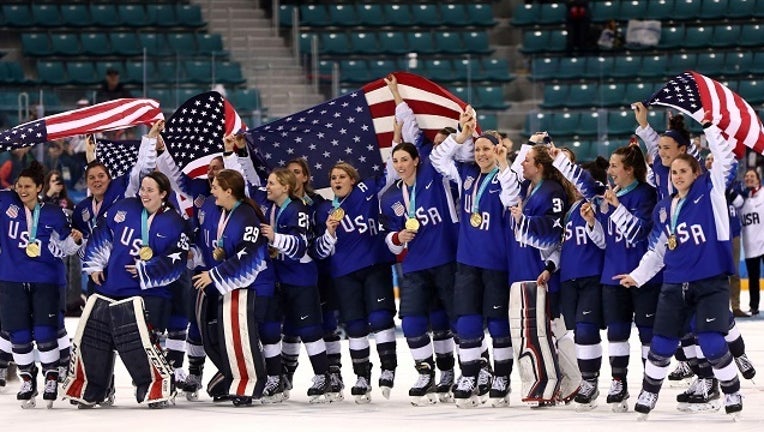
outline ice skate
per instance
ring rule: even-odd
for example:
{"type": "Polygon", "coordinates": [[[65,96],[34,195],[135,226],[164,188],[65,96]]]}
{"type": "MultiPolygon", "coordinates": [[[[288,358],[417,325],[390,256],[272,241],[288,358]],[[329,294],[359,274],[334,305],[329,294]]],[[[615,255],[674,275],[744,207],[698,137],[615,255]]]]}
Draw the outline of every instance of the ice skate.
{"type": "Polygon", "coordinates": [[[58,379],[59,383],[63,384],[63,383],[66,378],[68,374],[68,361],[65,365],[61,366],[58,367],[58,379]]]}
{"type": "Polygon", "coordinates": [[[685,391],[677,395],[676,399],[678,403],[677,410],[684,412],[690,412],[690,398],[701,390],[702,382],[702,378],[696,377],[685,391]]]}
{"type": "Polygon", "coordinates": [[[658,398],[658,394],[642,390],[639,395],[636,403],[634,409],[638,414],[637,421],[645,421],[650,412],[654,409],[658,398]]]}
{"type": "Polygon", "coordinates": [[[344,400],[343,390],[344,388],[344,384],[341,373],[340,367],[332,365],[329,369],[329,389],[326,395],[327,399],[331,402],[335,402],[344,400]]]}
{"type": "Polygon", "coordinates": [[[732,417],[733,421],[737,422],[741,419],[742,407],[742,395],[738,392],[729,394],[725,394],[725,412],[732,417]]]}
{"type": "Polygon", "coordinates": [[[597,399],[600,394],[598,387],[598,378],[592,378],[583,380],[580,388],[574,399],[577,411],[589,411],[597,407],[597,399]]]}
{"type": "Polygon", "coordinates": [[[201,375],[189,374],[186,378],[184,384],[183,389],[185,396],[188,401],[198,401],[199,392],[202,387],[202,379],[201,375]]]}
{"type": "Polygon", "coordinates": [[[21,386],[19,391],[17,394],[17,400],[21,402],[21,408],[24,409],[35,408],[36,404],[35,397],[38,395],[36,378],[37,370],[33,369],[32,371],[25,371],[19,373],[21,380],[21,386]]]}
{"type": "Polygon", "coordinates": [[[394,370],[388,370],[382,369],[378,383],[383,396],[385,399],[389,399],[391,390],[394,386],[395,372],[394,370]]]}
{"type": "Polygon", "coordinates": [[[496,408],[509,406],[509,395],[511,391],[510,386],[510,380],[508,376],[495,376],[492,381],[492,385],[489,394],[489,399],[491,403],[491,406],[496,408]]]}
{"type": "Polygon", "coordinates": [[[722,405],[720,396],[718,380],[714,378],[705,378],[703,379],[699,379],[694,391],[689,397],[686,406],[688,412],[698,413],[703,412],[718,411],[722,405]]]}
{"type": "Polygon", "coordinates": [[[263,393],[261,400],[263,404],[269,404],[280,403],[284,401],[283,387],[283,383],[280,375],[268,375],[267,378],[263,393]]]}
{"type": "Polygon", "coordinates": [[[687,362],[683,361],[679,361],[676,367],[667,377],[669,382],[672,387],[679,387],[690,384],[690,382],[694,375],[694,373],[689,366],[687,362]]]}
{"type": "Polygon", "coordinates": [[[490,365],[485,359],[481,359],[481,368],[477,378],[477,394],[481,401],[481,403],[485,403],[488,399],[490,390],[492,385],[493,373],[492,369],[490,365]]]}
{"type": "Polygon", "coordinates": [[[748,358],[746,354],[743,354],[739,357],[735,357],[734,359],[737,366],[741,374],[745,379],[751,380],[756,376],[756,371],[754,367],[748,358]]]}
{"type": "Polygon", "coordinates": [[[58,370],[53,370],[45,373],[43,393],[43,400],[45,400],[49,409],[53,407],[53,402],[57,399],[58,395],[58,370]]]}
{"type": "Polygon", "coordinates": [[[175,386],[177,390],[178,394],[185,393],[186,382],[188,375],[186,371],[182,368],[177,368],[173,370],[175,386]]]}
{"type": "Polygon", "coordinates": [[[436,387],[436,391],[438,398],[441,403],[452,403],[454,400],[453,396],[452,389],[454,385],[454,373],[453,369],[449,370],[445,370],[440,372],[440,380],[436,387]]]}
{"type": "Polygon", "coordinates": [[[355,404],[367,404],[371,402],[371,392],[370,377],[370,373],[367,375],[359,375],[355,384],[351,389],[351,395],[353,395],[355,399],[355,404]]]}
{"type": "Polygon", "coordinates": [[[627,401],[630,395],[629,395],[626,383],[620,379],[614,378],[611,382],[611,386],[607,396],[607,403],[611,405],[612,411],[618,413],[627,412],[628,408],[627,401]]]}
{"type": "Polygon", "coordinates": [[[436,404],[438,400],[435,383],[435,372],[431,363],[422,361],[416,364],[416,368],[418,372],[418,378],[414,386],[409,389],[409,394],[412,406],[424,406],[436,404]]]}
{"type": "Polygon", "coordinates": [[[289,399],[291,395],[291,391],[293,388],[293,378],[294,378],[293,374],[287,373],[281,375],[281,379],[283,383],[283,396],[285,401],[289,399]]]}
{"type": "Polygon", "coordinates": [[[460,408],[473,408],[478,406],[482,403],[477,393],[477,377],[470,377],[462,375],[457,381],[455,390],[453,392],[454,399],[457,407],[460,408]]]}
{"type": "Polygon", "coordinates": [[[321,374],[315,375],[312,379],[312,384],[307,393],[309,399],[309,403],[315,404],[316,403],[322,403],[329,402],[327,395],[330,389],[330,378],[328,373],[326,374],[321,374]]]}
{"type": "Polygon", "coordinates": [[[0,369],[0,389],[3,389],[7,384],[7,380],[8,368],[4,367],[0,369]]]}

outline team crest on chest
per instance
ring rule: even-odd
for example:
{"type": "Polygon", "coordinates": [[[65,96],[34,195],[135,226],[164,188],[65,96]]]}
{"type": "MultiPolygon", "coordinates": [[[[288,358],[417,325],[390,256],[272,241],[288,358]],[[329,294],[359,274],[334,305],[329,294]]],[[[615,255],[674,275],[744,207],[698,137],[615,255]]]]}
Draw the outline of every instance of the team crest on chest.
{"type": "Polygon", "coordinates": [[[115,214],[114,219],[114,221],[118,223],[121,223],[125,221],[126,217],[126,211],[119,211],[115,214]]]}
{"type": "Polygon", "coordinates": [[[464,183],[464,187],[463,185],[464,190],[466,190],[470,189],[474,182],[474,177],[470,176],[469,176],[465,179],[464,183]]]}
{"type": "Polygon", "coordinates": [[[200,208],[204,203],[206,198],[202,195],[200,193],[194,200],[194,205],[198,208],[200,208]]]}
{"type": "Polygon", "coordinates": [[[666,207],[661,207],[659,211],[659,219],[661,223],[662,224],[666,223],[667,219],[668,219],[666,207]]]}
{"type": "Polygon", "coordinates": [[[405,212],[405,208],[403,204],[399,201],[396,201],[392,206],[392,210],[393,210],[396,216],[403,216],[405,212]]]}
{"type": "Polygon", "coordinates": [[[19,211],[19,207],[14,204],[11,204],[6,211],[6,213],[10,218],[15,219],[18,215],[19,211]]]}
{"type": "Polygon", "coordinates": [[[86,207],[82,212],[81,214],[84,222],[88,222],[89,221],[91,217],[90,212],[86,207]]]}
{"type": "Polygon", "coordinates": [[[205,214],[205,212],[201,210],[200,210],[198,214],[198,217],[200,225],[203,224],[204,224],[205,214]]]}

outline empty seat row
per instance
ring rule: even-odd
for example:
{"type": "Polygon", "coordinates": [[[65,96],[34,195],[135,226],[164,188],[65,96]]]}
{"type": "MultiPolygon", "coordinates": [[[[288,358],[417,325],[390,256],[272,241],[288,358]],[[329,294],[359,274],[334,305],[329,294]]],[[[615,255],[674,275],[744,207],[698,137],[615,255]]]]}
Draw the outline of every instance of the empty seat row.
{"type": "Polygon", "coordinates": [[[300,34],[299,44],[301,53],[310,53],[313,36],[318,37],[318,49],[321,54],[334,55],[365,54],[391,54],[398,55],[408,53],[454,55],[467,54],[488,54],[493,51],[489,44],[488,35],[485,31],[445,32],[425,32],[413,31],[409,32],[388,31],[384,32],[328,32],[316,33],[306,32],[300,34]]]}
{"type": "Polygon", "coordinates": [[[58,85],[65,85],[94,84],[103,80],[107,69],[114,69],[120,72],[121,80],[126,83],[142,83],[145,76],[148,83],[157,83],[170,85],[177,83],[218,83],[238,85],[245,83],[239,63],[226,61],[218,62],[188,60],[180,62],[170,61],[145,62],[140,61],[114,62],[105,62],[73,61],[68,62],[39,60],[37,66],[38,81],[43,84],[58,85]]]}
{"type": "Polygon", "coordinates": [[[148,56],[159,56],[178,55],[186,57],[199,56],[212,56],[221,57],[227,55],[223,47],[222,39],[220,34],[197,33],[152,33],[127,31],[129,32],[111,32],[55,33],[51,34],[43,33],[22,33],[22,48],[25,55],[36,56],[141,56],[145,47],[148,56]]]}
{"type": "MultiPolygon", "coordinates": [[[[696,26],[670,25],[662,26],[660,40],[657,49],[668,49],[679,48],[694,49],[728,47],[759,47],[764,46],[764,24],[753,24],[739,25],[696,26]]],[[[560,52],[566,50],[567,30],[530,30],[523,32],[521,51],[526,54],[549,52],[560,52]]]]}
{"type": "Polygon", "coordinates": [[[155,26],[160,27],[201,27],[206,25],[202,15],[200,6],[191,4],[175,4],[149,3],[145,5],[137,4],[91,4],[79,3],[60,5],[35,3],[31,5],[21,4],[7,4],[2,6],[0,18],[0,26],[20,28],[31,27],[118,27],[122,26],[135,27],[155,26]]]}
{"type": "Polygon", "coordinates": [[[28,82],[26,78],[22,67],[20,63],[16,62],[0,61],[0,84],[24,84],[28,82]]]}
{"type": "MultiPolygon", "coordinates": [[[[299,13],[299,25],[309,27],[323,27],[332,26],[341,27],[364,26],[382,26],[405,27],[414,25],[430,27],[435,26],[459,27],[466,26],[492,26],[496,24],[490,2],[479,2],[466,4],[458,3],[419,3],[410,5],[405,3],[357,3],[332,4],[328,5],[318,4],[304,4],[298,7],[299,13]]],[[[294,5],[280,5],[279,20],[282,26],[292,25],[294,5]]]]}
{"type": "Polygon", "coordinates": [[[628,55],[608,57],[599,56],[581,57],[545,57],[533,58],[531,66],[531,79],[540,81],[551,80],[594,79],[615,79],[636,77],[645,78],[661,78],[676,75],[686,70],[694,70],[713,77],[723,76],[758,75],[764,74],[764,52],[740,51],[689,53],[676,53],[672,55],[628,55]]]}
{"type": "MultiPolygon", "coordinates": [[[[601,0],[589,2],[591,14],[593,21],[605,22],[610,20],[625,21],[630,19],[670,21],[675,20],[714,19],[764,17],[764,0],[601,0]]],[[[524,26],[558,24],[564,23],[566,19],[567,8],[564,2],[539,4],[535,2],[530,3],[516,5],[511,21],[514,26],[524,26]]]]}
{"type": "MultiPolygon", "coordinates": [[[[531,112],[527,116],[524,131],[527,135],[539,130],[548,131],[554,140],[556,145],[567,145],[565,139],[559,138],[576,136],[580,137],[613,136],[620,136],[632,134],[638,125],[635,119],[633,111],[625,109],[612,109],[608,110],[584,111],[585,112],[574,111],[531,112]]],[[[665,109],[648,110],[648,121],[653,125],[665,124],[665,109]]]]}
{"type": "MultiPolygon", "coordinates": [[[[373,60],[342,60],[338,62],[341,82],[364,83],[377,79],[395,71],[404,70],[419,74],[437,82],[462,82],[466,81],[483,82],[510,82],[515,77],[510,73],[507,59],[477,58],[453,60],[447,59],[421,59],[414,63],[403,60],[391,60],[387,59],[373,60]]],[[[335,62],[330,60],[320,60],[319,65],[319,72],[323,81],[330,81],[335,62]]]]}
{"type": "MultiPolygon", "coordinates": [[[[150,87],[147,92],[147,96],[160,102],[160,106],[166,110],[174,110],[187,100],[209,89],[199,87],[181,88],[170,88],[150,87]]],[[[238,112],[243,115],[253,111],[262,109],[262,105],[260,92],[256,89],[232,89],[227,92],[227,98],[238,112]]]]}
{"type": "MultiPolygon", "coordinates": [[[[663,82],[655,82],[653,83],[616,83],[602,84],[592,83],[568,85],[564,84],[545,84],[542,106],[544,108],[576,108],[599,107],[628,106],[633,102],[647,99],[665,83],[663,82]]],[[[753,79],[720,81],[754,106],[764,102],[764,81],[753,79]]]]}

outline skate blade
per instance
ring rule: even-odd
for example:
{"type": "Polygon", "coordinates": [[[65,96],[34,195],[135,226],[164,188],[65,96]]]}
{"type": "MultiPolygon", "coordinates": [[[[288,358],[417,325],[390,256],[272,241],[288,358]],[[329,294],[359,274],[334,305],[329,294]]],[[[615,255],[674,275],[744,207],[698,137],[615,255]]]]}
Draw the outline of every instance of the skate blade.
{"type": "Polygon", "coordinates": [[[692,383],[694,376],[692,376],[692,377],[680,379],[681,380],[670,380],[668,381],[669,387],[674,388],[685,388],[689,387],[692,383]]]}
{"type": "Polygon", "coordinates": [[[194,402],[198,401],[199,397],[199,393],[198,391],[195,391],[191,392],[184,392],[187,401],[194,402]]]}
{"type": "Polygon", "coordinates": [[[20,405],[22,409],[32,409],[36,407],[36,401],[34,397],[32,399],[28,400],[22,401],[20,405]]]}
{"type": "Polygon", "coordinates": [[[743,420],[742,417],[742,412],[740,411],[736,412],[727,414],[732,420],[734,423],[740,422],[743,420]]]}
{"type": "Polygon", "coordinates": [[[720,400],[716,400],[703,403],[680,403],[677,408],[679,411],[689,413],[696,413],[715,412],[720,410],[722,405],[720,400]]]}
{"type": "Polygon", "coordinates": [[[444,403],[452,403],[454,402],[454,398],[452,393],[450,392],[445,392],[441,393],[437,393],[438,395],[439,402],[444,403]]]}
{"type": "Polygon", "coordinates": [[[339,402],[344,400],[344,396],[342,392],[330,392],[326,394],[327,401],[331,403],[334,402],[339,402]]]}
{"type": "Polygon", "coordinates": [[[481,400],[475,395],[473,395],[468,398],[463,399],[459,398],[455,398],[455,403],[457,408],[474,408],[482,404],[481,400]]]}
{"type": "Polygon", "coordinates": [[[647,421],[649,413],[638,413],[637,417],[637,421],[639,422],[643,422],[647,421]]]}
{"type": "Polygon", "coordinates": [[[326,393],[322,395],[315,395],[309,396],[309,398],[308,402],[311,404],[322,404],[331,402],[328,397],[326,393]]]}
{"type": "Polygon", "coordinates": [[[391,387],[383,386],[381,386],[380,389],[382,394],[384,398],[389,400],[390,398],[391,391],[391,387]]]}
{"type": "Polygon", "coordinates": [[[47,399],[46,404],[47,409],[51,409],[53,408],[54,400],[48,400],[47,399]]]}
{"type": "Polygon", "coordinates": [[[489,398],[491,406],[494,408],[498,408],[507,407],[510,405],[509,400],[509,396],[504,396],[506,397],[496,398],[489,398]]]}
{"type": "Polygon", "coordinates": [[[369,404],[371,401],[371,397],[370,393],[365,393],[367,394],[358,395],[354,395],[355,403],[360,405],[363,404],[369,404]]]}
{"type": "Polygon", "coordinates": [[[275,404],[283,402],[285,399],[285,397],[282,392],[272,396],[265,396],[261,399],[261,403],[264,404],[275,404]]]}
{"type": "Polygon", "coordinates": [[[438,398],[436,394],[432,393],[429,393],[423,396],[411,396],[411,404],[416,407],[434,405],[438,403],[438,398]]]}
{"type": "Polygon", "coordinates": [[[581,412],[591,411],[591,410],[595,409],[598,405],[597,401],[595,400],[592,401],[588,403],[583,403],[575,402],[576,407],[576,411],[581,412]]]}
{"type": "Polygon", "coordinates": [[[624,399],[624,400],[620,402],[610,403],[611,408],[612,412],[617,413],[623,413],[628,412],[628,399],[624,399]]]}

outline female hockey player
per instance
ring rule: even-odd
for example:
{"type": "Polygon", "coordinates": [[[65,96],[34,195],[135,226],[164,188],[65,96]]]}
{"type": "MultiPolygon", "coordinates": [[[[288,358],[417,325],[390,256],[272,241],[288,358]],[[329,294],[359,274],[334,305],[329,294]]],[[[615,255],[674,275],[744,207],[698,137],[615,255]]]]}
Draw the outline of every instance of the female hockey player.
{"type": "Polygon", "coordinates": [[[34,161],[29,167],[21,171],[16,181],[14,191],[0,191],[0,227],[5,234],[0,237],[0,249],[3,255],[0,265],[0,313],[3,331],[8,332],[14,361],[18,368],[21,384],[17,397],[23,409],[34,407],[37,394],[37,372],[33,350],[35,344],[38,351],[44,382],[43,399],[47,401],[50,408],[57,397],[59,354],[57,338],[60,310],[60,287],[66,284],[62,258],[76,252],[82,240],[82,233],[70,227],[68,220],[60,206],[41,203],[38,197],[44,185],[43,167],[34,161]]]}
{"type": "Polygon", "coordinates": [[[319,205],[316,214],[317,237],[314,246],[314,256],[320,259],[329,258],[330,268],[335,284],[341,318],[344,323],[349,339],[350,354],[357,380],[351,391],[357,403],[370,403],[371,381],[371,363],[369,359],[369,333],[374,331],[377,350],[381,365],[379,384],[384,397],[388,397],[393,384],[397,362],[394,318],[395,308],[391,266],[395,260],[384,245],[384,236],[380,232],[378,195],[384,188],[385,178],[361,180],[357,170],[349,163],[341,162],[333,167],[330,174],[330,183],[334,198],[319,205]]]}
{"type": "Polygon", "coordinates": [[[125,198],[112,205],[106,215],[100,220],[87,245],[83,260],[83,269],[96,285],[96,295],[91,297],[86,305],[74,343],[72,366],[64,386],[67,397],[84,406],[91,406],[104,400],[112,377],[114,348],[119,353],[137,388],[136,397],[138,402],[148,401],[150,407],[163,407],[175,394],[173,374],[156,342],[156,336],[165,330],[170,312],[171,292],[168,285],[179,278],[186,266],[188,243],[184,222],[168,201],[172,191],[169,179],[159,171],[153,171],[142,178],[138,198],[125,198]],[[111,343],[104,343],[104,332],[111,343]]]}
{"type": "Polygon", "coordinates": [[[710,172],[702,174],[700,166],[696,159],[688,155],[677,156],[671,165],[671,179],[675,192],[657,205],[653,213],[654,227],[650,235],[649,248],[631,273],[613,275],[625,287],[641,287],[663,268],[663,284],[656,312],[654,331],[644,375],[642,389],[634,409],[644,417],[655,407],[661,386],[680,337],[684,335],[687,323],[693,328],[702,352],[710,363],[725,395],[725,411],[736,416],[742,409],[742,398],[739,392],[740,384],[735,366],[724,337],[728,329],[729,305],[729,275],[733,272],[728,213],[725,195],[727,178],[734,166],[733,145],[722,138],[720,129],[705,120],[704,127],[715,161],[710,172]]]}
{"type": "Polygon", "coordinates": [[[456,269],[456,244],[458,233],[458,217],[450,182],[434,169],[428,160],[421,162],[417,148],[412,143],[403,142],[394,147],[392,153],[393,166],[401,177],[382,197],[381,206],[388,248],[396,255],[406,250],[402,263],[403,277],[400,283],[400,310],[403,332],[412,354],[419,377],[416,383],[409,391],[412,404],[417,405],[449,400],[453,378],[454,362],[451,331],[451,322],[456,320],[453,314],[453,275],[456,269]],[[435,372],[436,360],[441,371],[441,381],[445,381],[443,385],[436,385],[435,372]],[[434,346],[431,341],[429,331],[433,332],[434,346]]]}

